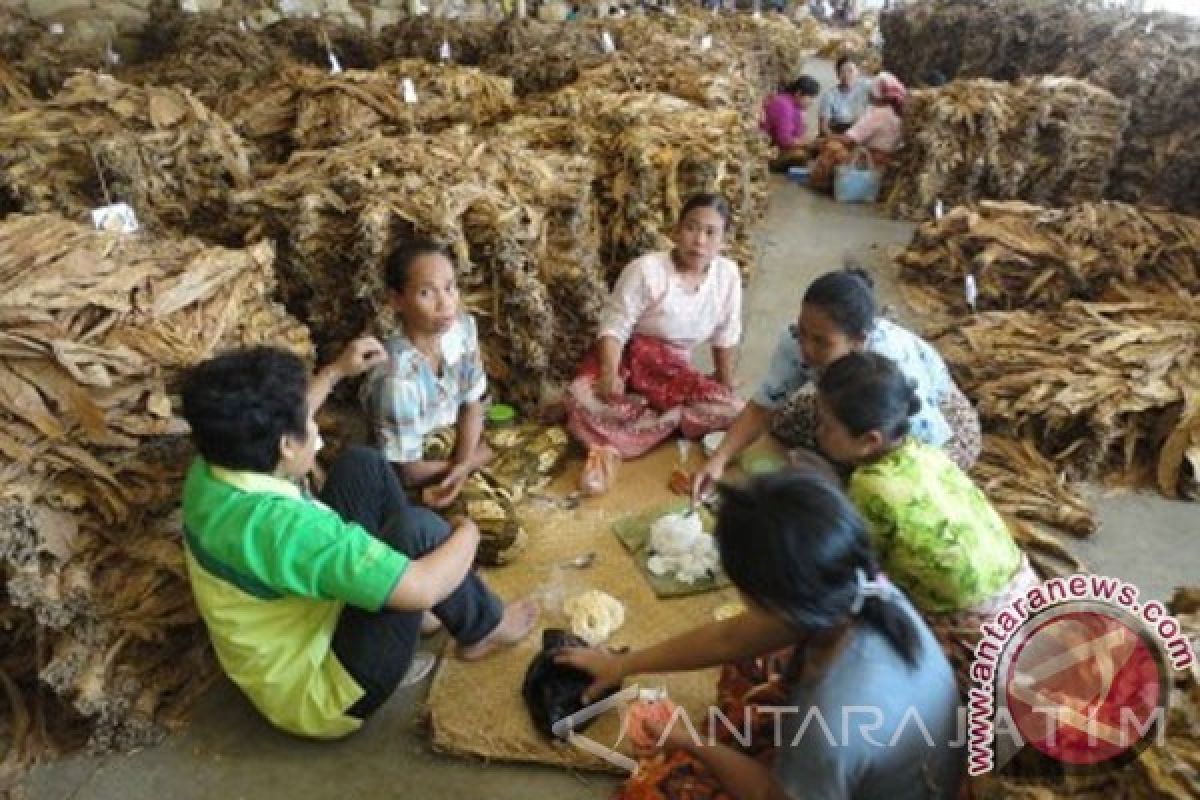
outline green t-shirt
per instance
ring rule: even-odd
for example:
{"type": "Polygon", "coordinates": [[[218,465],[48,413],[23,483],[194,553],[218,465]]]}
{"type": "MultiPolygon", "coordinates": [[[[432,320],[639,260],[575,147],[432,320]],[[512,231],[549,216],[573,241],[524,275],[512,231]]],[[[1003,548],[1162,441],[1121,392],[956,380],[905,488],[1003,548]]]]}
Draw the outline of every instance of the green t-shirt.
{"type": "Polygon", "coordinates": [[[1005,523],[981,491],[965,473],[938,448],[910,439],[876,462],[856,469],[849,480],[848,495],[865,519],[874,546],[890,579],[903,588],[923,612],[937,613],[972,609],[1002,590],[1014,577],[1021,563],[1021,554],[1005,523]]]}
{"type": "Polygon", "coordinates": [[[205,621],[223,670],[275,726],[294,734],[326,738],[343,736],[357,729],[362,722],[344,714],[364,693],[332,653],[331,643],[341,610],[346,603],[368,610],[380,609],[408,567],[408,558],[303,493],[291,483],[263,474],[232,471],[210,466],[197,457],[188,472],[183,493],[186,561],[197,605],[205,621]]]}

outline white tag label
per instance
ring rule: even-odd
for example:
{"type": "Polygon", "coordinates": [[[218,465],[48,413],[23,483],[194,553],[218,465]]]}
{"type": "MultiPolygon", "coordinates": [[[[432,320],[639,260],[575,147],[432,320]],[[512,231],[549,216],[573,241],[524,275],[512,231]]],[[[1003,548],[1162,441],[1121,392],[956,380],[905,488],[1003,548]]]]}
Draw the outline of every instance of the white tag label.
{"type": "Polygon", "coordinates": [[[401,83],[401,92],[403,100],[406,104],[417,104],[418,98],[412,78],[405,77],[401,83]]]}
{"type": "Polygon", "coordinates": [[[944,213],[944,209],[942,201],[941,202],[940,198],[936,200],[934,208],[934,213],[935,219],[939,220],[943,217],[944,213]]]}
{"type": "Polygon", "coordinates": [[[97,230],[129,234],[139,231],[139,224],[134,211],[127,203],[122,202],[93,209],[91,213],[93,224],[97,230]]]}
{"type": "Polygon", "coordinates": [[[111,48],[110,44],[106,51],[106,59],[110,65],[118,65],[120,62],[120,55],[111,48]]]}
{"type": "Polygon", "coordinates": [[[708,51],[712,46],[713,40],[711,35],[706,34],[701,38],[700,45],[700,49],[703,53],[703,51],[708,51]]]}
{"type": "Polygon", "coordinates": [[[608,54],[614,53],[617,50],[613,39],[608,31],[604,31],[601,38],[603,51],[608,54]]]}
{"type": "Polygon", "coordinates": [[[199,13],[199,6],[197,0],[181,0],[180,7],[183,12],[190,13],[199,13]]]}
{"type": "Polygon", "coordinates": [[[333,75],[337,75],[342,73],[343,69],[336,55],[331,51],[327,51],[330,65],[330,73],[333,75]]]}
{"type": "Polygon", "coordinates": [[[669,16],[673,17],[677,15],[676,9],[672,6],[668,6],[665,13],[669,16]]]}
{"type": "Polygon", "coordinates": [[[1152,33],[1154,29],[1154,21],[1150,19],[1147,23],[1144,29],[1144,34],[1148,35],[1152,33]]]}
{"type": "Polygon", "coordinates": [[[974,275],[966,274],[964,281],[964,290],[966,302],[971,309],[975,311],[977,299],[977,287],[974,275]]]}
{"type": "Polygon", "coordinates": [[[443,61],[449,61],[451,58],[451,50],[448,41],[443,40],[439,49],[439,58],[443,61]]]}
{"type": "Polygon", "coordinates": [[[296,13],[300,10],[296,0],[280,0],[279,5],[279,9],[283,14],[288,15],[296,13]]]}
{"type": "Polygon", "coordinates": [[[63,35],[65,32],[65,27],[60,23],[54,23],[50,25],[49,30],[52,35],[63,35]]]}
{"type": "Polygon", "coordinates": [[[238,23],[239,30],[244,33],[244,32],[248,32],[248,27],[245,19],[240,19],[238,23]]]}

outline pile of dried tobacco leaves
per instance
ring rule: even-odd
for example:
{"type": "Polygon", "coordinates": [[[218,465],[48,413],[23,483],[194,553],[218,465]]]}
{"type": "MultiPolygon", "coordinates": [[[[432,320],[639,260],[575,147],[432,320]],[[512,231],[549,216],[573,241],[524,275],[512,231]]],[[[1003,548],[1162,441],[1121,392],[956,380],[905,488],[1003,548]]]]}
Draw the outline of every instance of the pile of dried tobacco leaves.
{"type": "Polygon", "coordinates": [[[1200,22],[1195,17],[1159,12],[1135,14],[1117,7],[1101,8],[1086,0],[1000,0],[983,4],[970,0],[923,0],[883,14],[886,67],[911,84],[922,83],[934,69],[949,78],[993,78],[1007,80],[1019,76],[1062,75],[1084,80],[1130,102],[1131,113],[1106,197],[1131,202],[1165,205],[1187,214],[1200,212],[1200,111],[1193,99],[1200,88],[1200,22]]]}
{"type": "Polygon", "coordinates": [[[913,91],[905,114],[906,142],[889,173],[893,182],[886,201],[891,211],[912,219],[928,216],[939,199],[948,207],[990,198],[997,200],[1021,199],[1044,205],[1064,206],[1103,198],[1127,121],[1129,103],[1087,83],[1067,78],[1043,77],[1012,84],[985,79],[955,81],[943,87],[913,91]]]}
{"type": "Polygon", "coordinates": [[[172,396],[180,370],[225,348],[268,342],[310,355],[307,330],[274,301],[273,248],[265,242],[243,251],[211,247],[193,239],[146,238],[103,233],[54,215],[10,216],[0,223],[0,539],[0,625],[6,639],[0,663],[7,755],[0,759],[0,786],[33,759],[88,743],[96,749],[130,748],[154,741],[176,722],[215,671],[184,575],[178,489],[190,455],[172,396]]]}
{"type": "Polygon", "coordinates": [[[251,152],[229,124],[186,91],[154,87],[145,89],[124,84],[107,74],[82,71],[69,79],[63,89],[48,102],[31,104],[0,119],[0,183],[23,212],[57,212],[83,222],[91,208],[117,202],[129,202],[143,225],[158,234],[173,230],[202,234],[213,240],[237,241],[241,226],[233,219],[228,203],[231,190],[252,185],[251,152]]]}

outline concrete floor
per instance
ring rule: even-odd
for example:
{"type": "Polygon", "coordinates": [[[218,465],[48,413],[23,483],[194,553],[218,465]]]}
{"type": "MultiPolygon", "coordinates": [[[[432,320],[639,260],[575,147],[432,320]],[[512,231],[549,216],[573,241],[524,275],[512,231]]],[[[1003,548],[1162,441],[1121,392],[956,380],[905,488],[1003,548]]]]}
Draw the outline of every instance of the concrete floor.
{"type": "MultiPolygon", "coordinates": [[[[203,699],[190,727],[159,747],[127,756],[75,757],[33,771],[27,789],[32,799],[119,800],[190,800],[204,798],[318,800],[326,798],[404,796],[418,798],[473,797],[520,800],[607,797],[615,784],[610,778],[536,767],[481,763],[433,754],[419,728],[417,712],[428,683],[399,693],[358,735],[340,743],[314,743],[291,738],[268,727],[229,684],[222,682],[203,699]]],[[[739,372],[745,392],[764,371],[779,332],[796,314],[803,290],[816,275],[840,267],[845,255],[856,256],[877,275],[881,301],[897,303],[884,248],[908,242],[912,226],[883,218],[876,209],[844,206],[776,179],[772,187],[771,211],[763,228],[760,270],[745,300],[746,337],[739,372]]],[[[1102,528],[1091,541],[1072,545],[1095,571],[1131,580],[1141,587],[1143,598],[1166,598],[1175,585],[1200,582],[1200,506],[1168,502],[1152,494],[1128,494],[1099,500],[1102,528]]],[[[825,83],[831,71],[822,63],[811,70],[825,83]]]]}

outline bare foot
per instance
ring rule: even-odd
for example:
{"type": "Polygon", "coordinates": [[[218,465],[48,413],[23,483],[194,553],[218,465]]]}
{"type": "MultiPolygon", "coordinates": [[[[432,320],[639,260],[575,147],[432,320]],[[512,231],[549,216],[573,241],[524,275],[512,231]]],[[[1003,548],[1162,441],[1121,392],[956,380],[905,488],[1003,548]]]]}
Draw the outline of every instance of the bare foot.
{"type": "Polygon", "coordinates": [[[423,614],[420,629],[421,636],[430,636],[441,630],[443,626],[439,619],[430,612],[426,610],[423,614]]]}
{"type": "Polygon", "coordinates": [[[536,624],[539,614],[539,607],[537,601],[531,598],[526,598],[506,604],[500,624],[480,642],[467,647],[460,647],[458,651],[459,657],[465,661],[474,661],[482,659],[500,649],[517,643],[530,634],[536,624]]]}

